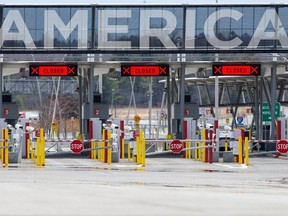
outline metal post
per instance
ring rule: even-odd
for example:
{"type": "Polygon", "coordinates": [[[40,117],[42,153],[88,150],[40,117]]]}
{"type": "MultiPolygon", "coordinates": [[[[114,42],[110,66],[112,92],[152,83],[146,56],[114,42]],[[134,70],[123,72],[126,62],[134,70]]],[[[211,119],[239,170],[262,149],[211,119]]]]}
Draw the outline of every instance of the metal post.
{"type": "Polygon", "coordinates": [[[79,110],[80,114],[79,117],[80,134],[83,134],[83,129],[82,114],[83,111],[82,106],[83,101],[82,92],[82,69],[79,70],[80,74],[78,75],[79,89],[79,110]]]}
{"type": "Polygon", "coordinates": [[[273,64],[271,72],[271,89],[270,93],[271,97],[271,132],[270,139],[274,140],[276,137],[276,132],[275,134],[276,129],[275,112],[276,93],[276,78],[277,66],[277,62],[275,61],[273,61],[273,64]]]}
{"type": "Polygon", "coordinates": [[[90,77],[89,88],[89,104],[90,118],[93,118],[93,114],[94,100],[94,65],[95,64],[91,63],[90,68],[90,75],[89,79],[90,77]]]}
{"type": "MultiPolygon", "coordinates": [[[[218,120],[219,120],[219,77],[217,76],[215,76],[215,119],[218,120]]],[[[217,54],[215,54],[215,60],[216,62],[219,61],[219,55],[217,54]]]]}
{"type": "Polygon", "coordinates": [[[258,78],[259,77],[255,76],[255,102],[254,100],[255,104],[255,113],[254,111],[255,115],[254,114],[255,121],[256,130],[255,133],[255,138],[258,139],[259,139],[259,91],[258,78]]]}
{"type": "Polygon", "coordinates": [[[167,99],[167,115],[168,123],[167,121],[168,130],[168,134],[170,137],[172,133],[170,132],[172,131],[171,128],[171,96],[170,92],[171,93],[170,77],[169,75],[166,79],[167,85],[167,95],[166,93],[167,99]]]}
{"type": "Polygon", "coordinates": [[[184,121],[184,107],[185,91],[185,64],[181,64],[181,74],[180,91],[179,90],[180,95],[179,100],[180,98],[180,124],[179,131],[181,135],[182,139],[183,138],[183,134],[184,130],[183,131],[184,121]]]}
{"type": "MultiPolygon", "coordinates": [[[[151,126],[152,110],[152,104],[153,94],[152,87],[153,83],[153,79],[151,76],[150,80],[149,89],[149,100],[148,104],[149,102],[148,108],[149,106],[149,138],[151,138],[151,126]]],[[[159,126],[158,129],[159,131],[159,126]]]]}
{"type": "MultiPolygon", "coordinates": [[[[115,89],[112,89],[111,102],[111,107],[110,105],[111,113],[113,116],[113,111],[114,101],[114,97],[115,89]]],[[[130,110],[130,106],[129,104],[129,108],[130,110]]],[[[114,118],[116,117],[115,115],[114,118]]]]}
{"type": "Polygon", "coordinates": [[[256,137],[256,139],[260,139],[258,138],[262,139],[263,137],[263,117],[262,110],[263,94],[263,80],[264,75],[265,74],[261,73],[260,82],[260,104],[259,108],[261,112],[261,115],[259,115],[259,137],[256,137]]]}

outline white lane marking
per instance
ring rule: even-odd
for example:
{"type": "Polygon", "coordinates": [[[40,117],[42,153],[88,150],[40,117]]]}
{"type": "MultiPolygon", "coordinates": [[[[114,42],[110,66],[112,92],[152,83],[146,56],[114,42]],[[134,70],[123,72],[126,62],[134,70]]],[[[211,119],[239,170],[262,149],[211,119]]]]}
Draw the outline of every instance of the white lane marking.
{"type": "Polygon", "coordinates": [[[245,164],[240,164],[242,165],[236,164],[232,165],[217,163],[213,163],[216,165],[232,169],[246,169],[249,167],[245,164]]]}

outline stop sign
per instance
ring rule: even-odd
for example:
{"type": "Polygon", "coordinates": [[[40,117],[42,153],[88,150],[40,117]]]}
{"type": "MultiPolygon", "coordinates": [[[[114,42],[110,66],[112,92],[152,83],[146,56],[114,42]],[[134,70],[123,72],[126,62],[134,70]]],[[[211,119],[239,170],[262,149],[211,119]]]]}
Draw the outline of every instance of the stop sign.
{"type": "Polygon", "coordinates": [[[184,144],[179,140],[173,140],[170,145],[170,148],[172,152],[178,154],[176,153],[180,153],[183,149],[184,148],[184,144]]]}
{"type": "Polygon", "coordinates": [[[70,143],[70,148],[73,153],[77,153],[78,154],[82,152],[84,148],[84,145],[82,141],[80,140],[75,140],[70,143]]]}
{"type": "Polygon", "coordinates": [[[281,153],[287,153],[288,149],[288,142],[285,140],[280,140],[276,145],[276,150],[281,153]]]}

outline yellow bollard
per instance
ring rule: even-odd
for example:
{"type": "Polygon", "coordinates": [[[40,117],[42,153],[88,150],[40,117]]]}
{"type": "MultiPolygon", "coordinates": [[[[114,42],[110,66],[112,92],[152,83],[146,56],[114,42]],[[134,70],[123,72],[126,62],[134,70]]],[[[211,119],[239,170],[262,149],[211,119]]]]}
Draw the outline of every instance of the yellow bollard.
{"type": "MultiPolygon", "coordinates": [[[[98,155],[97,153],[98,157],[98,160],[101,161],[101,149],[96,150],[98,151],[98,155]]],[[[101,148],[102,144],[102,142],[98,142],[98,148],[101,148]]]]}
{"type": "Polygon", "coordinates": [[[130,142],[128,142],[127,149],[127,157],[129,162],[131,158],[131,157],[130,153],[131,155],[130,148],[130,142]]]}
{"type": "MultiPolygon", "coordinates": [[[[206,154],[206,148],[202,148],[202,152],[201,156],[202,162],[205,162],[206,154]]],[[[202,129],[202,140],[206,140],[206,130],[204,129],[202,129]]],[[[202,143],[202,147],[205,147],[205,144],[207,143],[203,142],[202,143]]]]}
{"type": "Polygon", "coordinates": [[[93,159],[95,160],[97,155],[96,146],[96,142],[94,139],[93,144],[94,148],[93,153],[93,159]]]}
{"type": "MultiPolygon", "coordinates": [[[[189,150],[185,150],[185,159],[188,159],[189,157],[189,150]]],[[[189,142],[185,142],[186,148],[189,148],[189,142]]]]}
{"type": "Polygon", "coordinates": [[[146,143],[145,139],[143,135],[143,130],[140,130],[141,144],[141,162],[142,166],[145,166],[146,158],[145,159],[146,149],[146,143]]]}
{"type": "Polygon", "coordinates": [[[31,158],[30,155],[31,154],[30,149],[30,139],[27,139],[27,159],[30,159],[31,158]]]}
{"type": "Polygon", "coordinates": [[[120,140],[121,144],[121,148],[122,150],[121,155],[121,159],[124,159],[125,158],[124,154],[125,152],[124,139],[122,139],[120,140]]]}
{"type": "Polygon", "coordinates": [[[36,163],[35,158],[35,145],[34,147],[35,143],[33,142],[32,144],[30,141],[30,145],[31,149],[30,148],[31,154],[31,160],[36,163]]]}
{"type": "Polygon", "coordinates": [[[45,140],[44,133],[44,129],[40,129],[40,133],[41,145],[41,165],[44,166],[45,166],[45,140]]]}
{"type": "Polygon", "coordinates": [[[136,138],[136,163],[139,164],[140,164],[140,153],[141,149],[140,151],[139,139],[141,138],[137,137],[136,138]]]}
{"type": "Polygon", "coordinates": [[[108,154],[107,163],[110,164],[112,163],[112,149],[110,148],[111,146],[111,142],[108,142],[108,146],[107,144],[108,150],[108,154]]]}
{"type": "Polygon", "coordinates": [[[2,152],[2,159],[1,157],[2,162],[5,166],[7,169],[8,165],[9,158],[8,150],[9,152],[8,147],[8,129],[4,129],[3,127],[2,132],[2,140],[3,140],[2,144],[3,148],[1,149],[0,149],[2,152]]]}
{"type": "Polygon", "coordinates": [[[102,149],[100,150],[101,154],[100,161],[103,162],[104,162],[104,151],[103,146],[104,148],[104,142],[101,142],[101,145],[102,149]]]}
{"type": "Polygon", "coordinates": [[[4,129],[5,139],[4,143],[5,151],[4,155],[5,159],[4,162],[6,169],[8,166],[9,157],[8,159],[9,156],[8,151],[9,151],[8,148],[8,129],[4,129]]]}
{"type": "MultiPolygon", "coordinates": [[[[110,165],[112,162],[112,150],[109,148],[107,150],[107,156],[106,160],[108,164],[109,162],[108,161],[110,156],[111,160],[110,158],[110,165]],[[110,151],[108,150],[110,149],[110,151]]],[[[112,146],[112,140],[111,136],[112,132],[111,130],[108,130],[107,133],[108,134],[108,138],[109,142],[108,141],[107,146],[112,146]]]]}
{"type": "Polygon", "coordinates": [[[248,137],[245,137],[245,163],[248,167],[249,163],[249,144],[248,137]]]}
{"type": "Polygon", "coordinates": [[[243,154],[242,141],[242,137],[239,137],[238,140],[238,150],[239,160],[239,164],[242,164],[243,162],[243,154]]]}
{"type": "MultiPolygon", "coordinates": [[[[191,159],[192,157],[192,150],[189,149],[188,152],[188,159],[191,159]]],[[[188,142],[188,148],[191,148],[191,142],[188,142]]]]}
{"type": "Polygon", "coordinates": [[[224,145],[225,149],[225,150],[223,151],[228,152],[228,142],[226,140],[224,145]]]}
{"type": "Polygon", "coordinates": [[[36,158],[36,162],[37,166],[40,166],[41,164],[41,151],[40,150],[41,146],[40,137],[37,137],[36,140],[36,156],[35,154],[36,158]]]}
{"type": "Polygon", "coordinates": [[[94,150],[95,152],[94,148],[95,150],[95,142],[93,141],[91,141],[91,159],[94,159],[94,154],[95,156],[94,150]]]}
{"type": "Polygon", "coordinates": [[[3,142],[1,140],[0,145],[0,159],[2,162],[3,149],[3,142]]]}
{"type": "MultiPolygon", "coordinates": [[[[200,155],[199,148],[196,148],[195,155],[195,159],[198,160],[200,159],[200,155]]],[[[199,147],[199,142],[197,142],[196,145],[196,147],[199,147]]]]}
{"type": "Polygon", "coordinates": [[[5,129],[2,129],[2,134],[1,135],[2,141],[3,139],[2,146],[4,148],[0,149],[1,151],[1,157],[2,155],[1,160],[4,165],[5,155],[4,156],[5,152],[5,129]]]}

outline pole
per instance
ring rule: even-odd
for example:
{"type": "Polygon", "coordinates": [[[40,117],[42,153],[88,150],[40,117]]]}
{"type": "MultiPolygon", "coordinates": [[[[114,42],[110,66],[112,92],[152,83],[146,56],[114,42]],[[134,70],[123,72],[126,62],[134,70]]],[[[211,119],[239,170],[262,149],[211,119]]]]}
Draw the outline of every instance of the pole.
{"type": "Polygon", "coordinates": [[[172,139],[171,126],[171,89],[170,76],[167,76],[166,80],[167,84],[167,95],[166,93],[167,101],[167,119],[168,121],[167,120],[168,133],[167,131],[169,138],[171,137],[172,139]]]}
{"type": "Polygon", "coordinates": [[[89,75],[90,73],[89,91],[90,89],[89,94],[89,104],[90,118],[93,118],[94,114],[93,115],[94,101],[94,67],[93,63],[91,63],[90,67],[90,71],[89,75]]]}
{"type": "MultiPolygon", "coordinates": [[[[153,78],[151,76],[150,80],[149,89],[149,106],[148,104],[149,110],[149,138],[151,138],[151,125],[152,109],[152,102],[153,96],[152,98],[153,94],[152,96],[153,91],[152,93],[153,78]]],[[[158,129],[159,131],[159,126],[158,129]]]]}
{"type": "MultiPolygon", "coordinates": [[[[110,111],[113,116],[113,112],[114,100],[114,95],[115,89],[112,89],[111,102],[111,108],[110,106],[111,111],[110,111]]],[[[115,119],[115,116],[114,117],[115,119]]]]}
{"type": "Polygon", "coordinates": [[[80,71],[80,74],[78,76],[79,94],[79,114],[80,112],[79,119],[79,128],[80,126],[79,130],[80,134],[83,134],[83,129],[82,114],[83,111],[82,106],[83,101],[82,92],[82,69],[78,70],[80,71]]]}
{"type": "Polygon", "coordinates": [[[249,146],[248,137],[245,137],[245,163],[248,167],[249,163],[249,146]]]}
{"type": "Polygon", "coordinates": [[[271,97],[271,134],[270,139],[274,140],[276,137],[276,132],[275,134],[276,129],[275,112],[276,93],[276,81],[277,63],[277,59],[276,61],[274,60],[278,58],[277,57],[273,58],[273,66],[271,72],[271,89],[270,93],[271,97]]]}
{"type": "MultiPolygon", "coordinates": [[[[215,76],[215,119],[218,120],[219,120],[219,77],[217,76],[215,76]]],[[[215,60],[216,62],[219,61],[219,55],[217,54],[215,54],[215,60]]]]}
{"type": "Polygon", "coordinates": [[[184,107],[185,91],[185,66],[183,63],[181,66],[181,75],[180,92],[180,123],[179,132],[180,132],[182,139],[184,135],[183,131],[184,133],[184,107]]]}
{"type": "Polygon", "coordinates": [[[254,114],[255,120],[255,127],[256,125],[255,138],[258,139],[259,139],[259,125],[260,127],[259,120],[259,91],[258,78],[259,77],[255,76],[255,105],[254,103],[255,109],[255,116],[254,114]]]}

